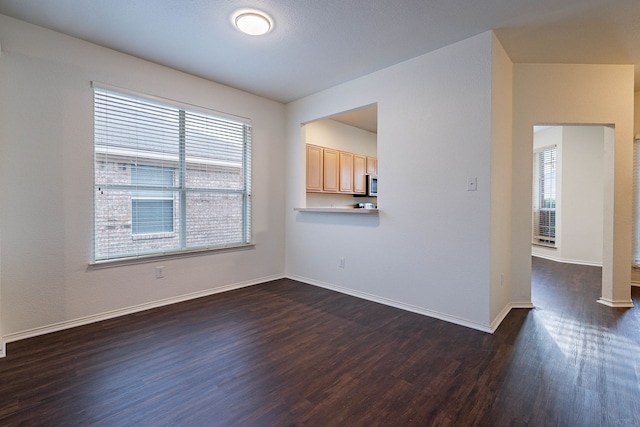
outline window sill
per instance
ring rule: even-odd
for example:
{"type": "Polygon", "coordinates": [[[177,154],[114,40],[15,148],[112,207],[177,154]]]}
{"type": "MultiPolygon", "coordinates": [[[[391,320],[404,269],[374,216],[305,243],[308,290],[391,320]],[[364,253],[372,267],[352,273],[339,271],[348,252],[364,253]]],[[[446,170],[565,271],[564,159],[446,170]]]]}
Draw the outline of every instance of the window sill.
{"type": "Polygon", "coordinates": [[[185,258],[189,257],[207,255],[218,252],[228,252],[253,249],[255,248],[255,243],[249,243],[230,246],[182,251],[177,252],[153,254],[130,257],[96,261],[89,263],[88,268],[92,270],[127,265],[131,265],[155,262],[163,260],[185,258]]]}
{"type": "Polygon", "coordinates": [[[532,246],[540,247],[545,248],[556,250],[557,248],[557,246],[549,244],[542,243],[536,242],[531,242],[532,246]]]}

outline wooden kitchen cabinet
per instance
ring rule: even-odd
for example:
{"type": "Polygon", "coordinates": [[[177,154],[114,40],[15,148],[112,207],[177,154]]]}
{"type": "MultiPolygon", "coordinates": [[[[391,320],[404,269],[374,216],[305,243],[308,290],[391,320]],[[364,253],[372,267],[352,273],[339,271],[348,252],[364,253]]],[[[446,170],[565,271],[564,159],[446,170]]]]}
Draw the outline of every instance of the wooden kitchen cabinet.
{"type": "Polygon", "coordinates": [[[353,159],[353,192],[356,194],[366,194],[366,166],[367,160],[366,156],[354,154],[353,159]]]}
{"type": "Polygon", "coordinates": [[[367,156],[366,161],[366,166],[367,174],[377,174],[377,158],[367,156]]]}
{"type": "Polygon", "coordinates": [[[352,153],[340,151],[339,154],[339,164],[340,168],[339,181],[339,191],[343,193],[353,193],[353,169],[354,154],[352,153]]]}
{"type": "Polygon", "coordinates": [[[327,148],[323,148],[323,192],[338,192],[339,188],[339,151],[334,149],[327,148]]]}
{"type": "Polygon", "coordinates": [[[306,188],[307,192],[323,192],[323,148],[321,147],[308,144],[306,148],[306,188]]]}
{"type": "Polygon", "coordinates": [[[377,173],[377,163],[376,158],[306,143],[306,192],[357,194],[361,195],[366,194],[366,174],[377,173]]]}

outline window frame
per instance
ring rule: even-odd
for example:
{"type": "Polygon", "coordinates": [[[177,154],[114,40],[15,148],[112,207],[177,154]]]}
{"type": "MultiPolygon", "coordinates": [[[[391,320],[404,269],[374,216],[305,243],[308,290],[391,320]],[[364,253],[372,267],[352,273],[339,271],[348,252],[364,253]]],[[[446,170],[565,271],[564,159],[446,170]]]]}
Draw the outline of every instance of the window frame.
{"type": "MultiPolygon", "coordinates": [[[[94,239],[91,266],[147,261],[160,258],[188,256],[205,252],[233,250],[254,247],[252,236],[251,181],[251,122],[247,119],[180,102],[139,93],[99,83],[91,82],[94,93],[94,167],[94,202],[93,208],[94,222],[93,233],[94,239]],[[173,192],[172,200],[174,214],[173,231],[163,231],[148,233],[133,233],[133,212],[131,212],[129,226],[132,240],[162,239],[179,235],[180,246],[166,250],[158,250],[147,252],[136,250],[129,253],[117,253],[113,255],[99,251],[97,242],[100,235],[97,224],[98,220],[99,195],[108,190],[104,182],[99,182],[97,170],[99,154],[97,132],[97,95],[106,93],[159,105],[178,110],[180,117],[178,134],[180,151],[178,158],[169,160],[174,164],[173,171],[175,182],[171,188],[162,188],[164,201],[167,192],[173,192]],[[184,124],[193,118],[200,119],[204,118],[223,125],[227,123],[235,129],[241,129],[242,139],[235,142],[236,151],[241,150],[241,160],[221,166],[226,161],[219,161],[212,157],[208,162],[212,164],[210,172],[233,167],[241,186],[234,189],[210,187],[205,184],[205,188],[189,187],[187,183],[187,175],[193,171],[191,164],[200,165],[207,163],[207,159],[199,159],[185,154],[187,144],[192,152],[199,150],[196,142],[188,143],[184,124]],[[200,246],[187,243],[187,222],[202,224],[198,220],[194,221],[187,213],[187,197],[194,194],[204,197],[215,194],[235,194],[231,207],[236,206],[233,233],[242,236],[235,240],[228,240],[216,244],[209,242],[200,246]],[[237,216],[241,216],[241,222],[235,222],[237,216]]],[[[148,199],[130,190],[130,208],[133,208],[133,199],[148,199]]],[[[134,165],[153,166],[154,159],[145,159],[141,156],[141,162],[134,165]]],[[[123,149],[121,154],[125,159],[131,150],[123,149]]],[[[205,216],[204,222],[214,223],[211,216],[205,216]]],[[[141,191],[145,192],[153,189],[146,184],[141,191]]],[[[222,217],[229,216],[228,209],[224,209],[222,217]]],[[[209,233],[215,233],[215,225],[213,229],[209,229],[209,233]]],[[[211,151],[206,151],[206,155],[212,156],[211,151]]],[[[219,141],[218,145],[227,146],[219,141]]],[[[132,150],[136,154],[140,150],[132,150]]]]}

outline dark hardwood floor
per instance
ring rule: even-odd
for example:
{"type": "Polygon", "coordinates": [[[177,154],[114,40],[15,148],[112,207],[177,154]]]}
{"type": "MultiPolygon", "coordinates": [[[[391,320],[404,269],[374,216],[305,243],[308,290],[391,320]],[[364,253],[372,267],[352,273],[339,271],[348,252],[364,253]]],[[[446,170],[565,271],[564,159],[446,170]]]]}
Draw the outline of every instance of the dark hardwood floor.
{"type": "Polygon", "coordinates": [[[534,310],[512,310],[494,336],[289,280],[282,280],[8,344],[8,356],[0,361],[0,425],[201,426],[555,426],[640,426],[640,288],[633,288],[634,309],[612,309],[598,304],[600,268],[559,264],[534,258],[534,310]]]}

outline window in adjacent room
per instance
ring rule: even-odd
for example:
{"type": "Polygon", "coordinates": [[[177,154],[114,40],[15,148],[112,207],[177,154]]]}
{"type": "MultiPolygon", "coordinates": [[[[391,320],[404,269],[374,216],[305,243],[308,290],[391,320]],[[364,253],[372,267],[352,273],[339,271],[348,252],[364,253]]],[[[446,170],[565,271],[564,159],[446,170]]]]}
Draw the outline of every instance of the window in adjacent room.
{"type": "Polygon", "coordinates": [[[251,184],[250,180],[251,152],[251,126],[248,122],[224,117],[214,113],[141,96],[122,93],[94,85],[94,112],[95,116],[94,165],[95,198],[94,207],[94,258],[96,262],[163,254],[168,254],[245,245],[251,242],[251,184]]]}
{"type": "Polygon", "coordinates": [[[633,227],[633,263],[634,267],[640,267],[640,138],[637,138],[634,143],[634,154],[633,177],[634,194],[633,227]]]}
{"type": "Polygon", "coordinates": [[[555,146],[545,148],[535,152],[534,157],[533,204],[533,243],[555,247],[556,243],[556,181],[557,151],[555,146]]]}

